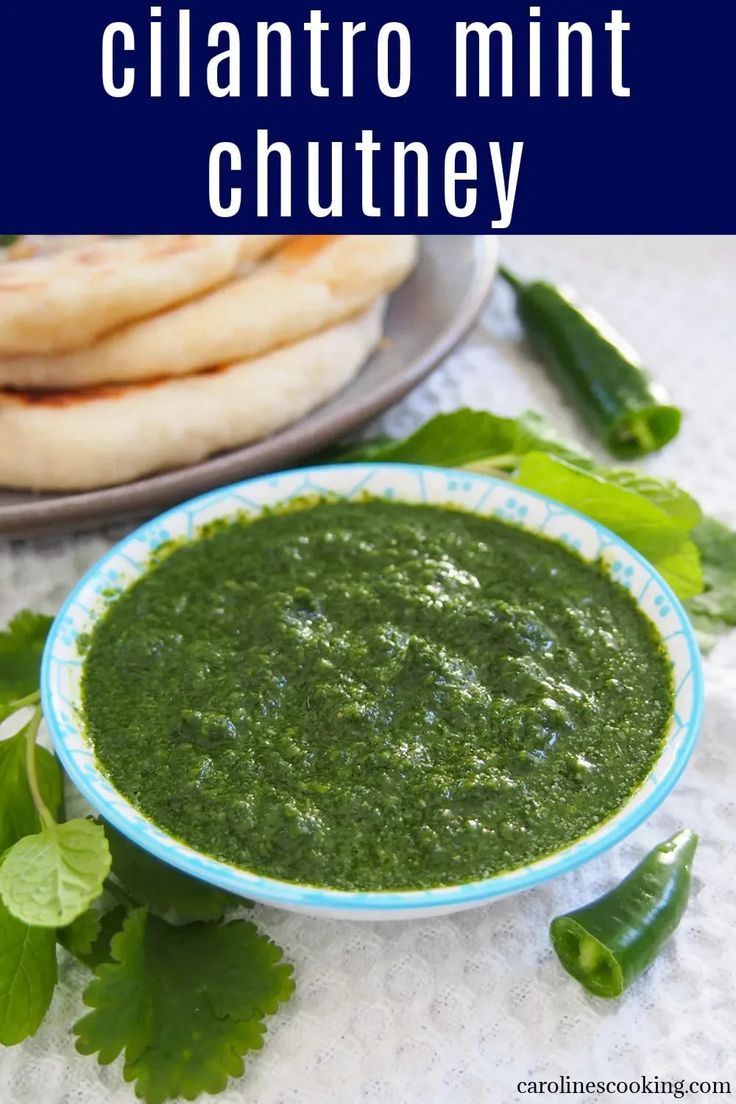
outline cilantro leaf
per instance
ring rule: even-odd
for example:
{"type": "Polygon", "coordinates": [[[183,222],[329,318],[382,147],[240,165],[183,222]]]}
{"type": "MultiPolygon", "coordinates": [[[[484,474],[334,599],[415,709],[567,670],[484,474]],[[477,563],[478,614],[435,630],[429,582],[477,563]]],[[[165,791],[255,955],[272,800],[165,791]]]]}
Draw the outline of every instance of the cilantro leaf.
{"type": "Polygon", "coordinates": [[[110,854],[103,829],[89,819],[74,819],[60,824],[44,823],[40,833],[22,838],[6,853],[0,873],[0,895],[11,914],[27,924],[53,928],[66,926],[76,919],[101,894],[104,880],[110,870],[110,854]]]}
{"type": "Polygon", "coordinates": [[[57,967],[54,932],[49,929],[30,927],[13,917],[0,901],[0,1043],[7,1046],[14,1045],[36,1032],[43,1020],[50,1004],[57,979],[57,967]]]}
{"type": "Polygon", "coordinates": [[[109,825],[104,825],[112,857],[112,874],[138,904],[148,906],[150,911],[163,918],[184,922],[220,919],[230,907],[243,906],[246,902],[222,890],[193,878],[158,860],[134,845],[109,825]]]}
{"type": "Polygon", "coordinates": [[[128,909],[122,905],[117,905],[99,916],[99,931],[88,950],[78,947],[68,948],[75,956],[79,960],[93,970],[99,965],[113,961],[111,946],[112,940],[122,928],[128,914],[128,909]]]}
{"type": "Polygon", "coordinates": [[[645,496],[618,481],[606,478],[604,469],[585,470],[565,460],[540,452],[531,452],[523,458],[516,480],[522,485],[541,492],[578,510],[614,531],[644,555],[661,573],[681,598],[686,599],[698,594],[704,587],[698,551],[683,526],[680,516],[674,516],[650,496],[645,496]]]}
{"type": "Polygon", "coordinates": [[[95,908],[90,908],[78,916],[68,925],[59,929],[57,933],[58,942],[71,953],[83,961],[90,955],[101,933],[101,914],[95,908]]]}
{"type": "MultiPolygon", "coordinates": [[[[25,757],[26,727],[10,738],[0,741],[0,854],[22,837],[38,832],[40,821],[31,796],[26,774],[25,757]]],[[[37,745],[35,749],[37,777],[41,794],[52,815],[58,815],[62,800],[62,775],[57,759],[44,748],[37,745]]]]}
{"type": "Polygon", "coordinates": [[[136,1094],[149,1104],[157,1104],[180,1095],[190,1100],[202,1092],[217,1093],[225,1088],[228,1078],[242,1075],[244,1053],[262,1047],[265,1014],[272,1014],[292,993],[291,967],[281,962],[282,951],[258,932],[254,924],[245,921],[198,923],[175,927],[141,909],[131,911],[121,932],[112,939],[113,963],[100,965],[84,994],[84,1000],[93,1010],[76,1023],[77,1049],[84,1054],[97,1053],[100,1064],[110,1064],[122,1051],[125,1055],[124,1078],[136,1082],[136,1094]]]}
{"type": "Polygon", "coordinates": [[[46,638],[53,618],[26,610],[17,614],[5,631],[0,632],[0,721],[14,710],[13,703],[37,691],[39,683],[39,674],[41,657],[46,638]]]}

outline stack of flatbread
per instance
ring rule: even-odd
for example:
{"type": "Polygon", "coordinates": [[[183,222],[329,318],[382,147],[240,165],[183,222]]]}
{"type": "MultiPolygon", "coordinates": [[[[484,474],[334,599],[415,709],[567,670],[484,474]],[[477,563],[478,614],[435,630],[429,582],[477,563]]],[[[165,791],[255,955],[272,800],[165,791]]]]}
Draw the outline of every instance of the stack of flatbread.
{"type": "Polygon", "coordinates": [[[411,236],[174,236],[113,238],[25,237],[0,252],[0,486],[37,490],[83,490],[123,483],[152,473],[197,462],[214,453],[254,441],[298,419],[347,384],[380,341],[386,296],[408,276],[416,260],[416,239],[411,236]]]}

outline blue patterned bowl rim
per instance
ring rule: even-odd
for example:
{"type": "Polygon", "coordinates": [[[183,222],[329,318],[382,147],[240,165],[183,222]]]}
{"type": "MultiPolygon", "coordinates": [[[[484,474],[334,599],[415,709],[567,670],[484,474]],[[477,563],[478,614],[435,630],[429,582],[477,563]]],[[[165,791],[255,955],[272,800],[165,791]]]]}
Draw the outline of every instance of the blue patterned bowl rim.
{"type": "Polygon", "coordinates": [[[174,507],[141,526],[106,553],[70,592],[53,624],[43,654],[41,677],[42,703],[54,748],[68,776],[95,809],[135,844],[186,873],[239,895],[274,905],[316,913],[384,917],[450,910],[528,888],[570,871],[622,840],[648,817],[668,795],[687,764],[696,741],[702,715],[703,687],[701,659],[692,628],[677,597],[651,564],[615,534],[584,515],[541,494],[490,476],[423,465],[355,463],[293,469],[253,478],[209,492],[174,507]],[[664,619],[658,626],[674,666],[676,689],[674,714],[661,755],[646,780],[618,813],[563,849],[531,864],[476,881],[432,889],[377,892],[350,892],[285,882],[251,873],[195,850],[150,822],[114,788],[95,764],[93,752],[84,735],[78,690],[82,664],[75,639],[88,630],[112,599],[109,587],[125,588],[142,572],[152,551],[171,537],[192,536],[205,521],[243,511],[251,512],[307,494],[333,494],[349,499],[364,493],[407,501],[459,506],[485,516],[500,517],[573,546],[587,559],[601,558],[621,578],[650,619],[664,619]]]}

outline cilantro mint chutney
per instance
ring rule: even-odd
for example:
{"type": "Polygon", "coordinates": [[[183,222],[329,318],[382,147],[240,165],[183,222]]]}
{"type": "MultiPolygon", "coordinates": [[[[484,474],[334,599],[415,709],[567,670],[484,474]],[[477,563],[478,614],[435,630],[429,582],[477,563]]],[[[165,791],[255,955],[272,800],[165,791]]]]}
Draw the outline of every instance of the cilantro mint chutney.
{"type": "Polygon", "coordinates": [[[368,499],[360,502],[322,501],[258,517],[221,522],[162,554],[131,587],[111,602],[88,639],[82,682],[83,712],[100,766],[118,790],[156,824],[197,849],[251,871],[287,881],[348,890],[417,889],[472,881],[531,862],[566,846],[618,811],[645,778],[661,751],[674,702],[670,662],[655,629],[624,588],[562,545],[499,521],[451,509],[368,499]]]}

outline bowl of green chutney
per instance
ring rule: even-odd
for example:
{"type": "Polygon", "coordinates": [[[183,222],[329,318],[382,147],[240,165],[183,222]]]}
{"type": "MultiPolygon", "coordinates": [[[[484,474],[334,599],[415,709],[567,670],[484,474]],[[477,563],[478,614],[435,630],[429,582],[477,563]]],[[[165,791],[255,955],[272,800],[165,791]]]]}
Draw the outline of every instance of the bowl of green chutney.
{"type": "Polygon", "coordinates": [[[356,919],[408,918],[471,907],[568,872],[623,839],[663,801],[684,769],[697,738],[703,698],[699,652],[687,616],[665,581],[635,550],[596,522],[546,497],[488,476],[416,465],[360,463],[307,468],[254,478],[183,503],[133,532],[101,559],[70,593],[49,634],[42,665],[42,701],[55,749],[70,778],[97,812],[134,843],[185,873],[247,898],[296,911],[356,919]]]}

